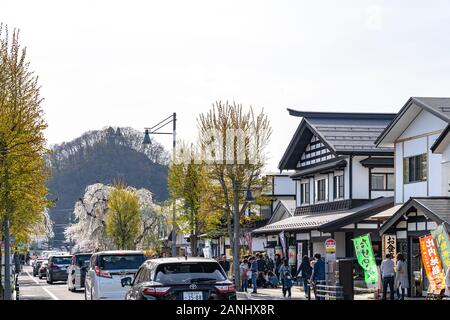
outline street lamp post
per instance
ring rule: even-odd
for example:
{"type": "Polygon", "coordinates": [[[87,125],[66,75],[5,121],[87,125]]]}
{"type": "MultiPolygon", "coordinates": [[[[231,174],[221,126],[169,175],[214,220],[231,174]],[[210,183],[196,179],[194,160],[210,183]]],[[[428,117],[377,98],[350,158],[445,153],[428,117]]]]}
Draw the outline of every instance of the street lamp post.
{"type": "MultiPolygon", "coordinates": [[[[150,134],[169,134],[173,135],[173,160],[175,160],[176,150],[176,115],[175,111],[172,115],[159,122],[159,123],[150,128],[145,128],[144,138],[143,140],[143,144],[151,144],[150,134]],[[173,124],[173,132],[157,132],[162,128],[171,123],[173,124]]],[[[175,257],[177,256],[176,243],[176,236],[177,238],[176,229],[176,205],[174,200],[173,207],[173,221],[172,228],[173,226],[172,233],[172,256],[175,257]]]]}

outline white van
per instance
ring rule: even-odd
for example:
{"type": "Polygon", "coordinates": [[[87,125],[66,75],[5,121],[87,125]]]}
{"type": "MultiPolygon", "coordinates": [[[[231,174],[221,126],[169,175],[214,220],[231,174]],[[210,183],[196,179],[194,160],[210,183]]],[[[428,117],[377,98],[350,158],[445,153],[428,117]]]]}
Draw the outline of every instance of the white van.
{"type": "Polygon", "coordinates": [[[94,253],[90,260],[88,270],[86,274],[85,285],[85,300],[92,300],[108,299],[112,300],[124,300],[127,288],[122,287],[121,280],[126,277],[131,277],[133,278],[139,268],[146,260],[144,253],[141,251],[122,250],[118,251],[106,251],[94,253]]]}

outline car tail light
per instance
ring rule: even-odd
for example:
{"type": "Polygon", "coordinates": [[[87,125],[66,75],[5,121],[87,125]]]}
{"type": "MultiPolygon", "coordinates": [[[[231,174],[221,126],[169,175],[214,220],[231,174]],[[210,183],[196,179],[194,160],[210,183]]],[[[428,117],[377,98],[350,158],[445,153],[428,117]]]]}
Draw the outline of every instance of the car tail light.
{"type": "Polygon", "coordinates": [[[234,292],[236,291],[234,285],[217,285],[215,286],[217,290],[221,293],[234,292]]]}
{"type": "Polygon", "coordinates": [[[108,278],[112,278],[111,274],[108,272],[102,271],[97,265],[95,268],[95,272],[97,276],[102,277],[108,278]]]}
{"type": "Polygon", "coordinates": [[[156,295],[163,295],[167,293],[170,289],[170,287],[145,287],[142,292],[143,294],[156,295]]]}

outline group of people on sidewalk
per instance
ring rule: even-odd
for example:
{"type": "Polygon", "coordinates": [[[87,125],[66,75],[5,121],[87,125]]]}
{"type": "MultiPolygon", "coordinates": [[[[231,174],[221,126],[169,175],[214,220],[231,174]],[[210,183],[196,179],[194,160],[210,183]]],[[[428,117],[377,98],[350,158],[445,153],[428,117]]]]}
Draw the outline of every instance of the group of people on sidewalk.
{"type": "Polygon", "coordinates": [[[276,254],[274,260],[267,255],[257,253],[256,256],[246,256],[240,263],[240,271],[241,283],[243,291],[247,292],[248,288],[252,287],[252,293],[257,293],[257,289],[261,287],[266,288],[277,288],[281,283],[283,297],[292,297],[292,288],[294,281],[300,277],[305,291],[305,296],[309,297],[309,286],[312,285],[315,289],[315,284],[323,283],[325,280],[325,263],[320,254],[315,254],[314,260],[305,255],[297,270],[289,265],[288,259],[282,259],[280,255],[276,254]]]}
{"type": "MultiPolygon", "coordinates": [[[[387,290],[389,286],[390,297],[391,301],[395,299],[395,292],[399,300],[404,300],[405,294],[405,290],[409,288],[409,280],[407,266],[403,254],[398,253],[396,257],[397,263],[392,260],[393,258],[391,254],[386,254],[385,258],[382,262],[380,267],[380,271],[382,280],[382,289],[383,287],[382,299],[385,300],[387,299],[387,290]]],[[[445,283],[446,287],[442,291],[440,295],[441,297],[445,296],[450,297],[450,268],[448,268],[446,274],[445,279],[445,283]]]]}

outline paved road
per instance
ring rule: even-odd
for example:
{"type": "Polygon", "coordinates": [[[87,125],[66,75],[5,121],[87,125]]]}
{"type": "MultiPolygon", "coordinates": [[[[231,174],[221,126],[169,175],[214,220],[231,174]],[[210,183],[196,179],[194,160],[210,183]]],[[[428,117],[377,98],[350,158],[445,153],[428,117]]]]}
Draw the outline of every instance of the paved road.
{"type": "Polygon", "coordinates": [[[19,284],[20,300],[84,300],[84,291],[73,293],[68,291],[66,282],[57,282],[53,284],[47,284],[45,278],[41,280],[37,277],[33,277],[32,272],[32,268],[29,266],[24,266],[23,271],[19,277],[19,284]]]}

